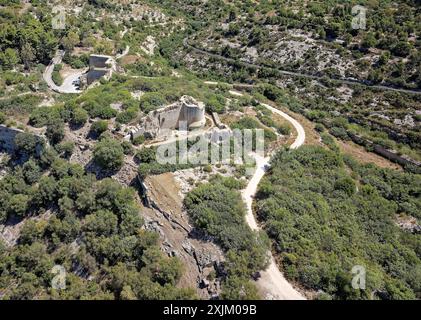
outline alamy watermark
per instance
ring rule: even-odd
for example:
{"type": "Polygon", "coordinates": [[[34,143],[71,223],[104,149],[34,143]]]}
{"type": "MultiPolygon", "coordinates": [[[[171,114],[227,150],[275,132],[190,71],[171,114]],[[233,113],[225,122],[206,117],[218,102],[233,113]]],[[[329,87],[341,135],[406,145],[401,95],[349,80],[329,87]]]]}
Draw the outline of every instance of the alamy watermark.
{"type": "Polygon", "coordinates": [[[56,265],[52,268],[51,273],[55,274],[55,275],[52,280],[51,283],[52,288],[58,290],[65,290],[66,288],[66,275],[67,277],[66,271],[64,267],[60,265],[56,265]]]}
{"type": "Polygon", "coordinates": [[[367,9],[361,5],[357,5],[352,8],[352,13],[353,17],[351,27],[352,25],[352,29],[357,30],[365,30],[366,28],[366,21],[367,9]]]}
{"type": "Polygon", "coordinates": [[[352,279],[352,288],[356,290],[361,289],[361,290],[365,290],[366,288],[366,271],[365,267],[360,265],[357,265],[352,268],[351,273],[354,275],[352,279]]]}

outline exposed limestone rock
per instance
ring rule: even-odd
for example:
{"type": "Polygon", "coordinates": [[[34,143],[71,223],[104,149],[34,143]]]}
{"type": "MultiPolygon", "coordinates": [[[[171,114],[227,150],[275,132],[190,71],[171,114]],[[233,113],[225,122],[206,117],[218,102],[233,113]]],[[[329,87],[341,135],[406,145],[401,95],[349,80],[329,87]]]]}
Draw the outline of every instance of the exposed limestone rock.
{"type": "Polygon", "coordinates": [[[154,55],[155,47],[156,49],[157,45],[154,37],[149,35],[148,35],[146,39],[143,43],[141,47],[142,51],[144,51],[147,55],[152,56],[154,55]]]}

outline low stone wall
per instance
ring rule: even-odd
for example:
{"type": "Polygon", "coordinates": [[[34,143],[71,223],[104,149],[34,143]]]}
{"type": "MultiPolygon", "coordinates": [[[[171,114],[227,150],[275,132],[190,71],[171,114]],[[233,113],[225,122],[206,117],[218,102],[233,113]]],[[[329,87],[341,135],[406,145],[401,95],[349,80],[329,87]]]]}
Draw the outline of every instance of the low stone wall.
{"type": "Polygon", "coordinates": [[[420,136],[406,129],[407,132],[399,132],[388,126],[374,120],[361,119],[356,117],[349,116],[348,119],[350,123],[355,123],[359,125],[364,126],[368,125],[370,128],[384,132],[393,140],[402,143],[408,144],[414,147],[420,146],[420,136]]]}
{"type": "Polygon", "coordinates": [[[389,150],[362,137],[358,135],[348,132],[348,134],[352,141],[360,145],[364,146],[371,147],[375,153],[391,161],[399,164],[403,166],[410,165],[421,167],[421,163],[412,159],[407,158],[403,156],[398,155],[395,151],[389,150]]]}

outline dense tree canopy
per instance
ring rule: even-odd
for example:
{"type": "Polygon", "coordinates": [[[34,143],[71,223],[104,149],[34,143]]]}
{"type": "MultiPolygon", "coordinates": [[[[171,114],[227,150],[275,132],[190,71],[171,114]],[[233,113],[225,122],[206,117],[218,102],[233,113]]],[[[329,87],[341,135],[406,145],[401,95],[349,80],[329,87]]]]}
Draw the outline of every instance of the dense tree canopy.
{"type": "Polygon", "coordinates": [[[2,299],[187,299],[196,298],[193,290],[176,288],[183,271],[182,265],[177,259],[165,256],[158,246],[158,234],[142,229],[143,221],[135,197],[135,190],[123,187],[111,178],[97,181],[94,176],[84,173],[84,169],[59,158],[53,158],[50,171],[41,170],[42,161],[32,159],[13,170],[0,181],[0,225],[4,224],[6,220],[26,217],[16,245],[12,246],[0,241],[0,294],[2,299]],[[63,266],[66,271],[66,290],[59,290],[51,288],[54,275],[52,270],[55,265],[63,266]]]}
{"type": "Polygon", "coordinates": [[[310,289],[321,290],[336,299],[368,299],[372,298],[395,299],[414,299],[420,295],[420,235],[401,230],[396,223],[396,215],[402,213],[418,217],[421,207],[420,197],[421,176],[387,169],[381,169],[373,165],[362,165],[347,157],[343,159],[340,154],[318,147],[303,147],[295,151],[280,151],[273,160],[269,174],[260,185],[257,206],[257,213],[270,237],[274,240],[274,246],[280,257],[280,264],[286,276],[299,282],[310,289]],[[367,290],[356,290],[351,287],[352,269],[356,265],[363,265],[367,271],[367,290]]]}

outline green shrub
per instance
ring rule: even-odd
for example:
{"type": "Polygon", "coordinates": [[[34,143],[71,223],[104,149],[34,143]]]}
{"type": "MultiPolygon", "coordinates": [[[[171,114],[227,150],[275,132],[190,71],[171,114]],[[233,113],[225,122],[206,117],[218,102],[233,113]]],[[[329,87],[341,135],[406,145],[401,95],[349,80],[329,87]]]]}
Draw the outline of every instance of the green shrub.
{"type": "Polygon", "coordinates": [[[75,144],[71,141],[67,141],[56,145],[55,148],[56,149],[58,153],[62,154],[65,158],[69,158],[73,153],[75,146],[75,144]]]}
{"type": "Polygon", "coordinates": [[[108,130],[108,121],[104,120],[99,120],[95,122],[92,125],[90,130],[96,135],[98,136],[100,135],[108,130]]]}
{"type": "Polygon", "coordinates": [[[29,207],[29,200],[30,200],[28,196],[23,194],[16,194],[11,197],[8,204],[8,210],[9,214],[13,214],[22,217],[25,215],[29,207]]]}
{"type": "Polygon", "coordinates": [[[320,123],[316,123],[315,128],[316,131],[320,133],[324,132],[325,131],[325,127],[321,124],[320,123]]]}
{"type": "Polygon", "coordinates": [[[132,155],[133,153],[133,149],[132,145],[129,141],[125,141],[120,145],[122,145],[123,151],[125,155],[132,155]]]}
{"type": "Polygon", "coordinates": [[[212,166],[211,165],[207,165],[203,167],[203,171],[208,173],[212,172],[212,166]]]}
{"type": "Polygon", "coordinates": [[[278,132],[283,135],[289,136],[290,135],[292,131],[291,126],[287,124],[283,124],[278,127],[278,132]]]}
{"type": "Polygon", "coordinates": [[[48,124],[47,126],[46,135],[50,142],[50,143],[54,145],[62,141],[65,135],[64,127],[64,123],[60,121],[56,121],[58,122],[53,122],[48,124]]]}
{"type": "Polygon", "coordinates": [[[55,122],[60,120],[61,117],[58,108],[52,107],[39,107],[35,109],[34,109],[30,115],[29,118],[29,124],[37,128],[40,128],[46,126],[47,124],[55,122]]]}
{"type": "Polygon", "coordinates": [[[57,86],[61,86],[63,84],[63,80],[59,72],[57,71],[53,71],[52,74],[52,80],[57,86]]]}
{"type": "Polygon", "coordinates": [[[164,106],[167,102],[163,95],[159,93],[153,92],[149,93],[147,93],[143,95],[140,99],[140,106],[141,110],[145,113],[149,113],[149,112],[157,109],[164,106]]]}
{"type": "Polygon", "coordinates": [[[221,113],[225,112],[225,97],[221,95],[214,95],[207,99],[206,104],[206,109],[208,112],[212,112],[221,113]]]}
{"type": "Polygon", "coordinates": [[[98,164],[102,169],[109,170],[117,170],[121,168],[123,164],[124,156],[124,152],[123,148],[119,142],[113,139],[108,138],[104,138],[96,144],[93,154],[94,156],[93,158],[96,164],[98,164]]]}
{"type": "Polygon", "coordinates": [[[137,145],[136,146],[143,144],[145,141],[146,140],[144,135],[140,135],[138,136],[132,140],[133,145],[137,145]]]}
{"type": "Polygon", "coordinates": [[[38,142],[37,138],[33,134],[27,133],[20,133],[15,136],[14,142],[16,146],[18,154],[19,153],[29,155],[33,155],[36,153],[36,149],[38,142]]]}
{"type": "Polygon", "coordinates": [[[62,64],[56,64],[55,66],[54,64],[54,69],[53,70],[57,72],[61,71],[63,66],[62,64]]]}
{"type": "Polygon", "coordinates": [[[345,140],[350,140],[349,136],[346,130],[347,129],[345,129],[341,127],[332,127],[329,131],[332,135],[340,139],[345,140]]]}
{"type": "Polygon", "coordinates": [[[269,246],[267,237],[252,231],[245,222],[245,208],[238,190],[244,185],[235,182],[236,178],[225,178],[216,175],[209,183],[202,184],[188,193],[184,201],[188,213],[193,222],[195,227],[215,237],[216,241],[227,251],[224,267],[227,274],[223,282],[223,294],[225,298],[240,299],[252,299],[258,297],[256,289],[250,279],[256,272],[265,268],[268,262],[267,254],[269,246]]]}
{"type": "Polygon", "coordinates": [[[126,124],[136,118],[137,114],[137,109],[130,108],[118,114],[116,118],[116,121],[120,123],[126,124]]]}
{"type": "Polygon", "coordinates": [[[331,151],[317,146],[304,146],[296,150],[283,150],[273,158],[270,171],[260,183],[256,206],[258,217],[262,222],[278,253],[279,261],[287,277],[300,283],[313,290],[321,290],[334,299],[372,299],[373,295],[382,287],[390,297],[399,296],[414,300],[417,281],[408,281],[415,265],[420,263],[412,241],[417,242],[416,236],[405,232],[405,238],[401,237],[403,231],[396,225],[396,212],[416,212],[416,207],[421,208],[421,203],[415,204],[414,199],[418,197],[420,176],[389,169],[382,169],[372,164],[363,165],[348,156],[343,158],[347,166],[341,161],[342,155],[337,151],[331,151]],[[349,284],[352,278],[351,269],[356,264],[365,266],[370,279],[365,290],[349,290],[349,284]],[[394,255],[390,254],[392,248],[399,248],[394,255]],[[405,202],[410,199],[411,204],[405,202]]]}

